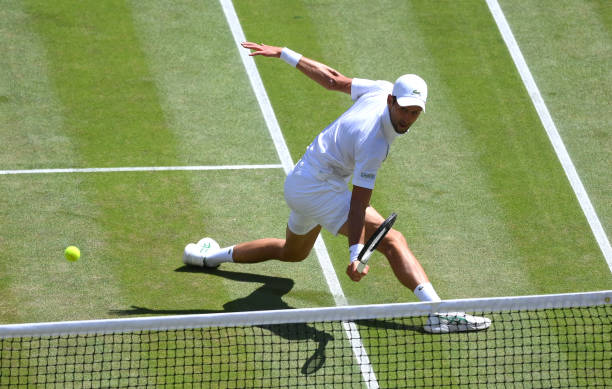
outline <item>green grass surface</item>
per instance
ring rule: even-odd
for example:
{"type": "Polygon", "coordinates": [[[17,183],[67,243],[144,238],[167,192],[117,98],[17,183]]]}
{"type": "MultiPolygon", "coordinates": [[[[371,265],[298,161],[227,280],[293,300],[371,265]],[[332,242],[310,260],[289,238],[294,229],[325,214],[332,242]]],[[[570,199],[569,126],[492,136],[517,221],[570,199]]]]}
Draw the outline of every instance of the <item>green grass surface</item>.
{"type": "MultiPolygon", "coordinates": [[[[409,135],[398,139],[381,171],[372,203],[382,213],[399,212],[397,228],[404,232],[441,296],[448,298],[513,295],[606,289],[612,287],[610,273],[484,3],[440,4],[381,2],[355,7],[346,2],[295,2],[290,8],[277,1],[236,1],[236,9],[248,39],[286,45],[324,62],[350,76],[393,80],[405,71],[419,73],[428,81],[431,93],[427,111],[409,135]],[[383,24],[394,26],[395,34],[376,27],[383,24]],[[332,23],[344,12],[345,23],[332,23]]],[[[3,169],[74,167],[201,165],[278,163],[278,159],[218,3],[214,2],[156,2],[146,6],[137,2],[74,3],[67,0],[56,5],[30,0],[9,2],[2,11],[3,51],[1,140],[8,150],[0,155],[3,169]]],[[[2,282],[0,286],[5,322],[111,317],[137,306],[151,313],[193,312],[222,309],[225,303],[258,290],[263,283],[236,276],[218,277],[181,271],[180,255],[183,245],[209,234],[225,245],[266,236],[283,236],[288,211],[282,199],[282,174],[282,170],[182,173],[128,173],[3,176],[2,282]],[[82,247],[83,260],[75,264],[64,263],[61,253],[68,243],[82,247]]],[[[582,55],[593,59],[585,65],[579,58],[563,64],[577,79],[586,78],[585,67],[604,78],[600,84],[592,82],[594,135],[578,141],[567,128],[579,128],[587,114],[568,114],[560,90],[552,95],[551,111],[576,153],[579,171],[586,171],[597,209],[602,209],[610,185],[605,160],[590,164],[586,153],[608,153],[605,125],[610,119],[597,103],[610,92],[605,83],[607,8],[591,4],[575,17],[582,19],[601,15],[582,39],[601,38],[582,55]]],[[[280,61],[257,57],[258,66],[294,160],[298,159],[314,136],[350,104],[348,96],[327,92],[280,61]]],[[[346,239],[323,234],[346,297],[352,304],[414,301],[413,294],[399,286],[381,255],[374,258],[371,275],[358,284],[346,278],[346,239]]],[[[274,262],[253,267],[223,266],[227,272],[293,280],[294,285],[281,300],[294,307],[333,305],[314,254],[301,265],[274,262]]],[[[526,41],[527,59],[546,92],[553,89],[559,73],[543,65],[529,34],[554,34],[554,24],[519,21],[517,39],[526,41]]],[[[554,43],[545,49],[564,55],[562,46],[554,43]]],[[[509,7],[509,21],[514,26],[516,9],[509,7]]],[[[555,18],[570,17],[557,9],[555,18]]]]}
{"type": "MultiPolygon", "coordinates": [[[[235,0],[235,7],[248,40],[288,46],[354,77],[393,80],[403,73],[416,72],[426,79],[430,89],[427,111],[407,136],[397,139],[380,173],[372,203],[382,214],[399,213],[396,227],[404,233],[442,298],[519,295],[612,289],[612,277],[484,1],[328,1],[235,0]]],[[[277,155],[218,1],[75,1],[5,0],[0,10],[0,170],[37,168],[278,164],[277,155]]],[[[288,213],[282,194],[283,169],[264,170],[0,175],[0,323],[32,322],[329,306],[335,304],[313,252],[303,263],[289,264],[273,261],[254,266],[224,265],[217,271],[199,271],[181,264],[183,245],[211,235],[224,246],[265,236],[283,237],[288,213]],[[62,259],[65,246],[79,245],[83,258],[74,264],[62,259]]],[[[502,7],[607,233],[612,229],[610,155],[611,9],[605,1],[571,2],[502,2],[502,7]]],[[[255,58],[294,162],[318,133],[352,103],[346,95],[328,92],[279,60],[255,58]]],[[[346,238],[322,234],[349,304],[415,301],[413,294],[398,284],[381,255],[374,256],[369,276],[355,284],[344,275],[348,257],[346,238]]],[[[398,327],[373,329],[364,324],[364,331],[398,331],[398,327]]]]}
{"type": "Polygon", "coordinates": [[[532,2],[528,13],[518,3],[510,1],[500,1],[523,53],[527,57],[530,68],[567,148],[607,234],[610,240],[612,226],[612,174],[609,168],[612,164],[612,134],[610,130],[611,120],[609,104],[612,99],[612,53],[611,49],[612,8],[608,2],[602,0],[584,2],[562,1],[544,1],[532,2]]]}

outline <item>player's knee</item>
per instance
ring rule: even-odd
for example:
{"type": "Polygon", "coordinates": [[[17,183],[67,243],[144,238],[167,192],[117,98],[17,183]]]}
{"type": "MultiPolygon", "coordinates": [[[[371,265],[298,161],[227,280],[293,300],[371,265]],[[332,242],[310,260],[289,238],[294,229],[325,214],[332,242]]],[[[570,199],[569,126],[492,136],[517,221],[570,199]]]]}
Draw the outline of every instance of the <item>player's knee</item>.
{"type": "Polygon", "coordinates": [[[306,259],[308,255],[308,253],[304,254],[305,253],[296,253],[292,254],[288,254],[288,255],[284,257],[284,261],[289,262],[300,262],[306,259]]]}
{"type": "Polygon", "coordinates": [[[389,232],[381,242],[378,247],[378,250],[386,256],[392,255],[392,253],[402,249],[404,247],[408,245],[402,233],[396,230],[392,229],[389,232]]]}
{"type": "Polygon", "coordinates": [[[281,259],[286,262],[300,262],[304,260],[309,256],[310,250],[290,250],[287,249],[283,250],[282,258],[281,259]]]}

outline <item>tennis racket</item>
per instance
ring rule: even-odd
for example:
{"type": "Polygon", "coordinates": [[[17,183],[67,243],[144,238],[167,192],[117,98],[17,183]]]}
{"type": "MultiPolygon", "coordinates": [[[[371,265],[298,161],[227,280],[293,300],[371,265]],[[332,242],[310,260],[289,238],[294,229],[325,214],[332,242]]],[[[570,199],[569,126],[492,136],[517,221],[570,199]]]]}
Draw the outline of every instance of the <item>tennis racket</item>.
{"type": "Polygon", "coordinates": [[[369,258],[380,242],[382,240],[392,227],[397,217],[397,213],[392,213],[377,229],[368,240],[361,251],[358,256],[359,263],[357,269],[362,274],[369,259],[369,258]]]}

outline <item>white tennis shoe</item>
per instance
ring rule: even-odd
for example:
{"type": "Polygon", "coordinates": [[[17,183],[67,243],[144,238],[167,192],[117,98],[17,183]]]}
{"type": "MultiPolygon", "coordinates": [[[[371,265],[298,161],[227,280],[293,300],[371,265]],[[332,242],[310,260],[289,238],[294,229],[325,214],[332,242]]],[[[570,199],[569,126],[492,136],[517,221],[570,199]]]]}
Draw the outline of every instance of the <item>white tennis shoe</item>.
{"type": "Polygon", "coordinates": [[[215,252],[220,249],[219,245],[216,241],[211,238],[206,237],[202,239],[196,244],[190,243],[185,247],[183,257],[183,262],[188,265],[192,265],[202,267],[217,268],[218,266],[209,266],[206,261],[207,256],[215,252]]]}
{"type": "Polygon", "coordinates": [[[454,312],[450,313],[440,313],[430,314],[430,315],[424,328],[425,331],[431,333],[441,333],[460,332],[475,331],[487,329],[490,326],[491,322],[490,318],[469,315],[463,312],[454,312]]]}

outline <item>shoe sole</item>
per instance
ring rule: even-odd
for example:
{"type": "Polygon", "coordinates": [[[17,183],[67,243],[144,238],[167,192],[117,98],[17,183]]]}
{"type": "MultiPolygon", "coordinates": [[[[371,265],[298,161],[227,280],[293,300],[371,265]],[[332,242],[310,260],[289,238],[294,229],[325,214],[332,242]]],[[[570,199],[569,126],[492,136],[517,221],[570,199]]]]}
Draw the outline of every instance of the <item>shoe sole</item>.
{"type": "Polygon", "coordinates": [[[429,333],[439,334],[442,333],[467,332],[474,331],[479,331],[484,330],[490,327],[491,321],[490,319],[486,319],[485,321],[477,323],[459,324],[447,324],[431,325],[427,324],[424,326],[424,330],[429,333]]]}
{"type": "Polygon", "coordinates": [[[203,267],[211,269],[215,269],[219,267],[221,265],[212,266],[208,265],[206,258],[203,258],[203,267]]]}

